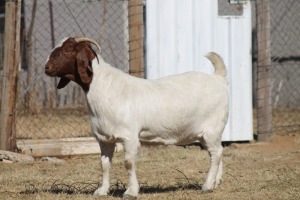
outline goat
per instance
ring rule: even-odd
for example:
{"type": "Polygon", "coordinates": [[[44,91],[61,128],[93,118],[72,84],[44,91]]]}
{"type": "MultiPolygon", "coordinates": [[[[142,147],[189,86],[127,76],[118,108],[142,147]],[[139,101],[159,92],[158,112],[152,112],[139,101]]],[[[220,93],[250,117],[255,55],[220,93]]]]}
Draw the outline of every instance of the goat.
{"type": "Polygon", "coordinates": [[[92,130],[100,145],[103,176],[102,186],[95,191],[94,195],[108,195],[110,184],[109,172],[115,147],[117,142],[122,143],[124,147],[125,167],[128,173],[129,179],[128,187],[124,194],[124,199],[136,198],[139,191],[139,186],[136,175],[136,159],[140,145],[183,145],[198,141],[208,150],[210,157],[210,166],[206,180],[202,187],[202,191],[212,191],[220,184],[222,175],[222,152],[221,137],[228,118],[228,96],[226,75],[227,71],[222,59],[218,54],[211,52],[206,56],[212,63],[215,69],[214,76],[197,72],[189,72],[179,75],[174,75],[155,80],[147,80],[131,76],[111,66],[102,59],[101,54],[97,54],[91,45],[96,45],[100,51],[100,46],[92,39],[78,36],[63,39],[57,47],[53,49],[45,65],[45,73],[52,77],[60,77],[58,88],[63,88],[72,80],[81,86],[86,95],[92,130]]]}

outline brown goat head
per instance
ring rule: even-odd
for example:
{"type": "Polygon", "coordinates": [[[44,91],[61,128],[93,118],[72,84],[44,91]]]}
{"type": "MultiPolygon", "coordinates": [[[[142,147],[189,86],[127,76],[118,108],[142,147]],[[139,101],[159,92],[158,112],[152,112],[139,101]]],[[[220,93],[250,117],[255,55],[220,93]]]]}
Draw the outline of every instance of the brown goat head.
{"type": "Polygon", "coordinates": [[[45,68],[45,72],[48,76],[61,78],[58,84],[57,88],[60,89],[64,87],[71,81],[78,83],[85,91],[88,91],[93,76],[92,63],[93,59],[97,58],[96,52],[92,49],[91,44],[95,44],[101,52],[100,46],[93,40],[88,38],[77,36],[79,37],[70,37],[62,40],[58,46],[52,50],[48,60],[46,62],[45,68]]]}

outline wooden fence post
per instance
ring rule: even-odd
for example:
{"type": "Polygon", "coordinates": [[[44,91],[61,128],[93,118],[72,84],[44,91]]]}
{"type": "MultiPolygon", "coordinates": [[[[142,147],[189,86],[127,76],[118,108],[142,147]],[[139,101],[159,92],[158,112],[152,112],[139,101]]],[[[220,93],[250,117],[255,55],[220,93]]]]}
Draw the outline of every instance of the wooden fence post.
{"type": "Polygon", "coordinates": [[[15,109],[16,105],[16,97],[18,81],[18,70],[20,59],[20,28],[21,0],[16,0],[14,1],[6,1],[5,10],[5,42],[3,74],[2,87],[2,100],[1,104],[0,127],[0,149],[3,150],[15,151],[16,147],[15,115],[16,115],[15,109]]]}
{"type": "MultiPolygon", "coordinates": [[[[37,74],[38,68],[39,66],[36,65],[33,59],[34,46],[33,41],[33,31],[35,23],[36,14],[37,8],[37,0],[33,0],[33,4],[31,13],[31,17],[27,33],[26,34],[26,41],[27,61],[27,85],[32,85],[31,89],[26,93],[25,99],[26,105],[30,112],[36,114],[40,112],[41,106],[37,103],[38,95],[38,91],[37,86],[36,84],[32,84],[34,81],[37,74]]],[[[26,14],[29,15],[29,13],[26,14]]]]}
{"type": "Polygon", "coordinates": [[[143,38],[143,0],[129,0],[128,10],[129,28],[129,73],[134,76],[142,78],[144,78],[144,59],[143,38]]]}
{"type": "Polygon", "coordinates": [[[256,0],[256,8],[257,38],[257,50],[258,54],[257,56],[258,60],[257,69],[257,105],[257,127],[258,141],[271,141],[272,125],[272,104],[271,87],[270,74],[271,62],[270,25],[270,19],[269,0],[256,0]]]}

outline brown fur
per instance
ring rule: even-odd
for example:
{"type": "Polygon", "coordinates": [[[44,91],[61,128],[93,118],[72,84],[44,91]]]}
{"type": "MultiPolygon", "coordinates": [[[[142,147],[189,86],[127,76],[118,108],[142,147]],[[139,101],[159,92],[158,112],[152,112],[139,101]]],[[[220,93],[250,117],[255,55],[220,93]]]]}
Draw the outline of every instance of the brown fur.
{"type": "Polygon", "coordinates": [[[57,88],[59,89],[64,87],[71,81],[78,83],[83,89],[86,93],[89,89],[89,86],[92,80],[93,75],[93,71],[91,65],[92,60],[97,56],[96,52],[91,47],[90,43],[86,42],[77,42],[74,38],[70,37],[62,43],[62,45],[53,49],[47,62],[45,68],[45,72],[48,76],[52,76],[52,77],[56,76],[61,78],[58,84],[57,88]]]}

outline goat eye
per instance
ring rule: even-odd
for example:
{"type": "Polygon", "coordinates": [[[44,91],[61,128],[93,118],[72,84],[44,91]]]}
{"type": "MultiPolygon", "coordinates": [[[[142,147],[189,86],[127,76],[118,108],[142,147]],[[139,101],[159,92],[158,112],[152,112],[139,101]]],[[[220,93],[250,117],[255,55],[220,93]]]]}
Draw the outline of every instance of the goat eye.
{"type": "Polygon", "coordinates": [[[65,50],[62,52],[67,55],[71,53],[71,51],[65,50]]]}
{"type": "Polygon", "coordinates": [[[73,52],[74,48],[74,46],[70,45],[68,47],[67,45],[65,49],[64,47],[63,53],[66,55],[71,54],[73,52]]]}

